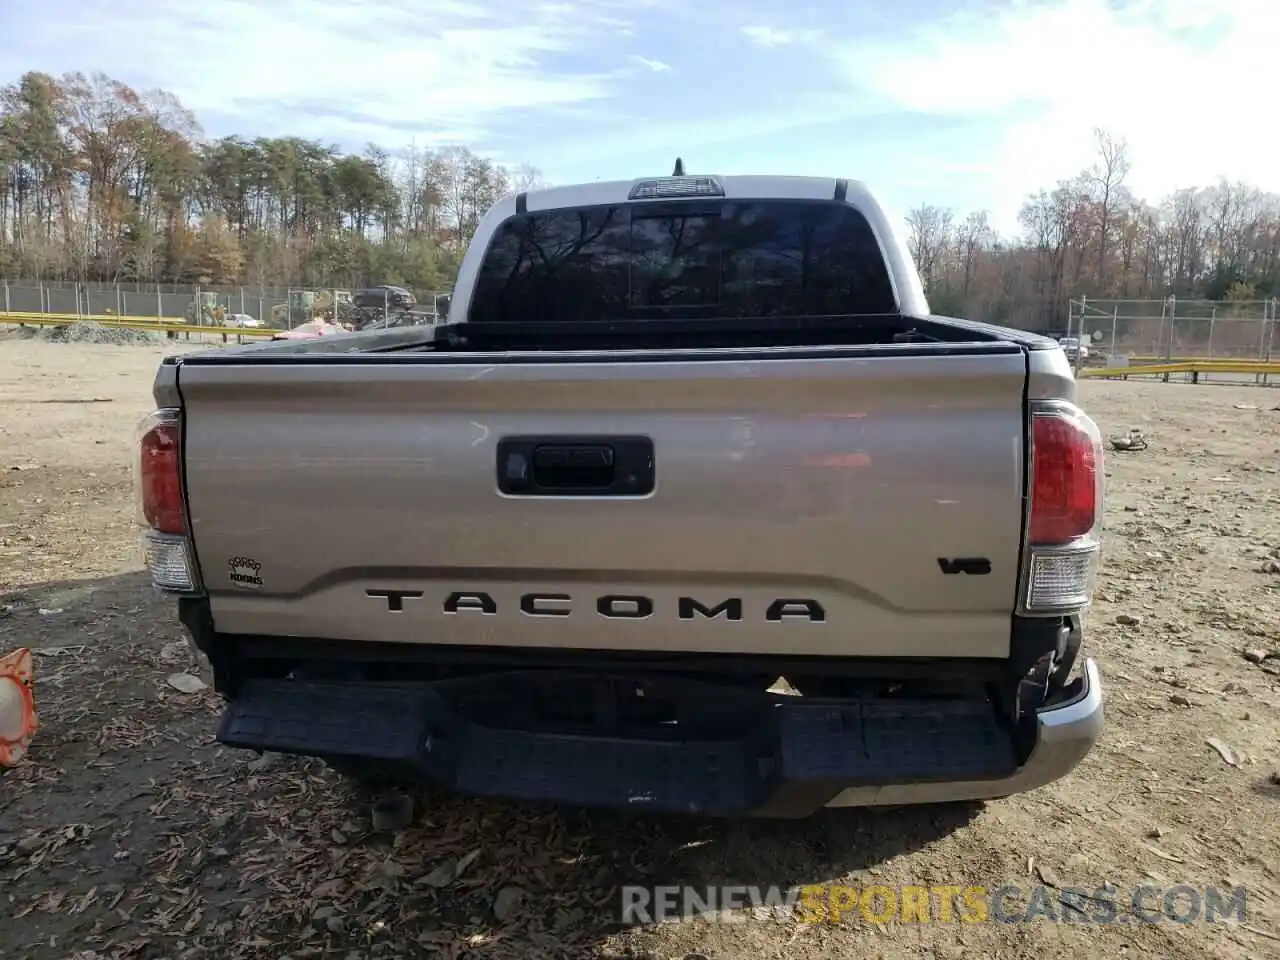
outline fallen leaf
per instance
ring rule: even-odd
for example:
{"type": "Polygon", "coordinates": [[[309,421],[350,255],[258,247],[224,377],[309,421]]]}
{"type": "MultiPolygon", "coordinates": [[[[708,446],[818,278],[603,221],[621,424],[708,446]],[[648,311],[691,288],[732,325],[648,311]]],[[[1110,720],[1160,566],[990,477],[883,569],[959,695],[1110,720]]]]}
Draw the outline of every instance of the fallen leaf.
{"type": "Polygon", "coordinates": [[[205,689],[207,685],[198,677],[188,673],[176,673],[167,678],[168,685],[183,693],[192,694],[199,692],[205,689]]]}
{"type": "Polygon", "coordinates": [[[175,641],[170,643],[166,643],[161,649],[159,657],[162,663],[177,663],[189,659],[190,653],[190,649],[185,641],[175,641]]]}
{"type": "Polygon", "coordinates": [[[525,896],[525,891],[518,887],[505,887],[500,890],[494,899],[493,910],[495,918],[500,922],[506,921],[520,906],[525,896]]]}
{"type": "Polygon", "coordinates": [[[1217,738],[1209,738],[1205,742],[1218,753],[1224,762],[1234,767],[1239,767],[1239,760],[1234,750],[1224,742],[1217,738]]]}
{"type": "Polygon", "coordinates": [[[344,882],[341,878],[332,878],[317,885],[311,892],[312,897],[319,899],[334,896],[342,889],[344,882]]]}
{"type": "Polygon", "coordinates": [[[1144,844],[1145,848],[1158,857],[1169,862],[1182,864],[1186,862],[1184,859],[1165,852],[1149,844],[1144,844]]]}
{"type": "Polygon", "coordinates": [[[1049,867],[1043,864],[1036,865],[1036,872],[1042,883],[1050,887],[1056,888],[1060,886],[1056,873],[1049,867]]]}
{"type": "Polygon", "coordinates": [[[459,875],[459,861],[453,857],[439,865],[420,879],[419,883],[435,888],[440,888],[450,885],[459,875]]]}

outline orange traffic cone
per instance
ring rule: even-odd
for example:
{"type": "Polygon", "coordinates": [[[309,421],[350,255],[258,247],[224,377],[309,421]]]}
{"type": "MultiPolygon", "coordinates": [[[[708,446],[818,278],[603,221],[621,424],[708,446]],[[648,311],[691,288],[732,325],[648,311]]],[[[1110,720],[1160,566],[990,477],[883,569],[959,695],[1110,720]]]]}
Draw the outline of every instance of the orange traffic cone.
{"type": "Polygon", "coordinates": [[[29,649],[21,648],[0,657],[0,768],[13,767],[22,759],[38,727],[34,703],[32,655],[29,649]]]}

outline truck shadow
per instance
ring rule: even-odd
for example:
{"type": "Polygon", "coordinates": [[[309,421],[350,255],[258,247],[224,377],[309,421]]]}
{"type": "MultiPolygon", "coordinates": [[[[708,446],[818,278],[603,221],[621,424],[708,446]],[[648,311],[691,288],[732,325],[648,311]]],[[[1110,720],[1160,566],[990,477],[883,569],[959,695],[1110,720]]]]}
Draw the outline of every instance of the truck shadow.
{"type": "Polygon", "coordinates": [[[285,947],[324,939],[329,949],[366,947],[371,928],[411,952],[465,945],[470,956],[523,956],[511,944],[542,944],[555,955],[595,956],[623,931],[623,889],[685,885],[702,897],[708,887],[748,886],[767,892],[838,880],[929,845],[971,822],[980,804],[873,810],[829,810],[802,821],[731,821],[587,811],[427,793],[414,825],[394,835],[372,833],[365,797],[318,762],[228,750],[212,740],[222,705],[210,689],[184,691],[171,682],[176,673],[208,677],[206,666],[186,642],[171,602],[154,591],[143,571],[103,578],[45,583],[0,592],[0,654],[23,645],[34,651],[39,729],[26,760],[5,774],[0,800],[0,879],[14,899],[16,920],[0,936],[0,947],[30,958],[61,956],[48,943],[84,942],[107,924],[112,944],[148,936],[226,954],[237,939],[252,935],[285,947]],[[178,887],[188,891],[184,915],[171,917],[171,935],[145,925],[152,908],[178,887]],[[77,912],[24,908],[62,898],[87,897],[77,912]],[[92,892],[106,888],[124,892],[110,901],[92,892]]]}
{"type": "Polygon", "coordinates": [[[699,821],[655,816],[636,818],[590,812],[563,812],[559,815],[580,834],[591,837],[582,850],[586,858],[612,865],[611,875],[596,874],[582,878],[604,896],[612,895],[612,920],[619,916],[624,887],[686,887],[703,897],[711,887],[742,886],[759,889],[754,896],[767,896],[767,891],[836,881],[928,846],[971,822],[981,809],[981,804],[951,804],[909,808],[824,810],[804,820],[699,821]]]}

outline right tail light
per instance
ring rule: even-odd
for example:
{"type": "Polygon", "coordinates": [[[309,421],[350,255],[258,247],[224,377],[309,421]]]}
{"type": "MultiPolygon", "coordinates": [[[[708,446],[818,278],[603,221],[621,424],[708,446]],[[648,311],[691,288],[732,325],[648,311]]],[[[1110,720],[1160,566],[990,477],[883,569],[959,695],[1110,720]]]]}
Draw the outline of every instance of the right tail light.
{"type": "Polygon", "coordinates": [[[182,420],[179,410],[161,409],[150,414],[139,424],[135,476],[139,524],[143,530],[143,543],[145,562],[155,586],[165,591],[190,592],[196,589],[195,566],[189,540],[186,510],[182,487],[182,420]]]}
{"type": "Polygon", "coordinates": [[[1026,557],[1022,612],[1029,615],[1057,616],[1081,610],[1091,603],[1099,555],[1104,492],[1103,445],[1099,429],[1075,404],[1058,401],[1031,405],[1029,500],[1026,528],[1026,557]]]}

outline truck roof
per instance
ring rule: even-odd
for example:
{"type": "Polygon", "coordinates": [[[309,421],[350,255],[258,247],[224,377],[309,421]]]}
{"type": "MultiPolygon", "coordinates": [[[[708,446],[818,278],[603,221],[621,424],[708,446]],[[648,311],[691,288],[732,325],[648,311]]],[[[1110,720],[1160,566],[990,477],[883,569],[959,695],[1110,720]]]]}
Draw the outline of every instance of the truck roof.
{"type": "Polygon", "coordinates": [[[531,211],[629,202],[633,190],[642,185],[658,182],[705,180],[714,182],[720,186],[726,199],[776,199],[821,200],[844,199],[861,210],[878,205],[869,188],[861,181],[824,177],[769,175],[734,175],[696,174],[678,178],[663,176],[596,182],[547,188],[520,194],[513,203],[513,209],[518,206],[531,211]]]}

